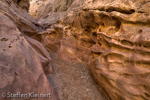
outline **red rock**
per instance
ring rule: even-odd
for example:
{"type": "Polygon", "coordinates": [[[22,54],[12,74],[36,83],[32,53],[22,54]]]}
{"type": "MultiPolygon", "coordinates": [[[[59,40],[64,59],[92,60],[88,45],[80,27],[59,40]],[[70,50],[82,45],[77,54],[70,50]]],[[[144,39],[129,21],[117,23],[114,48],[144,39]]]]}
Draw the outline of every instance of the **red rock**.
{"type": "MultiPolygon", "coordinates": [[[[109,100],[141,100],[150,99],[150,82],[149,80],[150,76],[150,72],[149,68],[150,64],[149,61],[150,57],[149,54],[150,50],[149,45],[149,29],[150,31],[149,25],[150,11],[149,2],[146,0],[135,1],[135,0],[99,0],[76,0],[68,7],[69,9],[64,12],[57,12],[57,13],[52,10],[50,10],[52,6],[48,6],[46,5],[42,12],[37,15],[37,19],[41,25],[45,25],[45,28],[48,29],[54,30],[53,32],[49,32],[46,38],[43,38],[42,41],[47,41],[46,45],[53,44],[58,49],[53,49],[53,52],[56,50],[61,57],[69,62],[75,61],[77,60],[85,62],[89,67],[91,73],[98,84],[100,88],[105,94],[109,100]],[[63,29],[56,26],[59,24],[63,26],[63,29]],[[50,23],[57,27],[55,27],[49,27],[50,23]],[[59,15],[59,19],[55,17],[59,15]],[[50,41],[50,38],[54,39],[50,41]],[[64,27],[69,27],[65,29],[64,27]]],[[[52,49],[52,47],[47,47],[47,49],[52,49]]],[[[45,42],[43,42],[44,46],[45,46],[45,42]]]]}
{"type": "MultiPolygon", "coordinates": [[[[25,98],[8,98],[7,92],[14,93],[20,92],[23,94],[28,94],[31,92],[45,94],[50,93],[52,97],[48,98],[39,98],[41,100],[59,100],[57,92],[55,90],[49,82],[44,74],[48,74],[52,73],[52,68],[50,64],[50,62],[51,58],[50,58],[49,54],[41,43],[35,40],[28,37],[29,36],[34,38],[42,31],[42,27],[37,23],[35,19],[30,16],[27,12],[29,5],[29,1],[27,0],[16,1],[8,0],[10,1],[5,0],[7,1],[0,1],[0,96],[0,100],[21,100],[25,98]],[[2,93],[6,93],[6,97],[2,97],[2,93]],[[26,38],[23,36],[26,35],[26,38]]],[[[38,98],[34,98],[30,97],[30,99],[38,99],[38,98]]]]}

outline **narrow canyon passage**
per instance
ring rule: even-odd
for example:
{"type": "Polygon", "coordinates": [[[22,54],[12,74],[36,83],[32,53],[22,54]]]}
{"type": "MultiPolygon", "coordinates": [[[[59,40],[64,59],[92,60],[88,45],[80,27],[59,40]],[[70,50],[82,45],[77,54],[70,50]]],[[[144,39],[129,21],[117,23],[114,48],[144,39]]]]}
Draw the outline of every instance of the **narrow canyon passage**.
{"type": "MultiPolygon", "coordinates": [[[[44,29],[47,29],[47,33],[42,34],[42,43],[46,48],[56,52],[60,57],[62,59],[68,62],[72,63],[75,61],[81,61],[89,65],[89,69],[94,79],[105,95],[109,100],[150,100],[150,88],[149,82],[150,72],[149,68],[150,64],[149,59],[150,61],[150,34],[149,36],[150,28],[150,6],[149,0],[47,0],[43,1],[35,0],[30,4],[34,7],[29,10],[29,13],[37,19],[39,24],[43,26],[44,29]]],[[[54,79],[53,78],[55,84],[59,83],[54,79]]],[[[61,92],[59,92],[59,96],[61,99],[61,92]]],[[[58,86],[59,89],[61,87],[60,84],[58,86]]],[[[67,94],[66,97],[70,98],[67,94]]],[[[57,77],[56,73],[54,76],[57,77]]]]}
{"type": "Polygon", "coordinates": [[[0,0],[0,100],[76,100],[107,100],[131,100],[150,100],[150,4],[149,0],[0,0]],[[28,94],[33,93],[33,95],[27,95],[26,98],[12,96],[19,94],[17,93],[28,94]],[[40,93],[43,97],[36,97],[34,94],[38,95],[40,93]],[[47,98],[42,95],[51,94],[47,98]],[[10,99],[7,94],[12,94],[10,99]]]}

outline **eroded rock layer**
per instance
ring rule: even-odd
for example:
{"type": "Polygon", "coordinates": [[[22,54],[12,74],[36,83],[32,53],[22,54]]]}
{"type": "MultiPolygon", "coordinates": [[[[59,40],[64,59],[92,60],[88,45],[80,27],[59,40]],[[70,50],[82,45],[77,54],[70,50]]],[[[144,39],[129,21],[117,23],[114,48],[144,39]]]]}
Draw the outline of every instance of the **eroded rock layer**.
{"type": "MultiPolygon", "coordinates": [[[[53,11],[40,13],[37,15],[42,17],[37,18],[42,25],[49,23],[57,22],[51,26],[47,25],[45,28],[48,30],[42,33],[41,34],[41,41],[47,50],[51,50],[57,52],[60,57],[70,62],[75,61],[82,61],[86,63],[89,67],[89,69],[99,86],[99,87],[105,94],[109,100],[149,100],[150,98],[150,55],[150,34],[149,36],[150,28],[149,24],[150,22],[150,18],[149,13],[150,5],[148,0],[93,0],[75,0],[69,7],[69,8],[59,19],[47,20],[47,18],[53,17],[48,15],[54,12],[53,11]],[[40,15],[47,16],[46,19],[40,15]]],[[[47,8],[45,4],[45,11],[47,8]]]]}

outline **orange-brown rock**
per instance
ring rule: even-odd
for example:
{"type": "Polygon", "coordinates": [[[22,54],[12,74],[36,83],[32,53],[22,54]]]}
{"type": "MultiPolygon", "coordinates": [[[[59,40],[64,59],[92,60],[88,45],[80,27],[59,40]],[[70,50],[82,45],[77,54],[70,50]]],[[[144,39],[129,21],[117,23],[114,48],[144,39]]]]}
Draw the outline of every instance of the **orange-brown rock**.
{"type": "Polygon", "coordinates": [[[150,4],[148,0],[86,0],[75,0],[68,8],[68,10],[60,13],[59,18],[57,18],[51,14],[57,13],[55,11],[51,10],[50,6],[46,5],[44,10],[38,15],[37,19],[48,31],[41,33],[41,41],[48,51],[49,49],[58,53],[60,57],[70,62],[79,60],[85,62],[89,67],[89,69],[100,88],[105,94],[109,100],[150,100],[150,55],[150,34],[149,36],[150,28],[149,24],[150,22],[150,14],[149,10],[150,8],[150,4]]]}
{"type": "Polygon", "coordinates": [[[27,12],[29,5],[29,1],[27,0],[0,0],[0,96],[0,100],[23,100],[26,98],[14,98],[16,97],[9,98],[7,93],[17,94],[15,93],[20,92],[23,94],[28,94],[28,97],[25,99],[37,100],[35,99],[46,100],[58,100],[58,96],[56,91],[55,90],[49,82],[44,74],[48,74],[53,73],[50,63],[51,58],[50,58],[49,54],[44,47],[39,41],[40,41],[40,37],[38,35],[42,29],[42,27],[37,23],[35,19],[30,16],[27,12]],[[33,92],[36,94],[40,93],[41,94],[51,94],[51,97],[45,98],[37,98],[29,97],[29,93],[30,93],[33,92]],[[38,36],[38,41],[33,39],[31,39],[31,37],[36,39],[38,36]],[[6,93],[4,98],[2,94],[2,93],[6,93]]]}
{"type": "Polygon", "coordinates": [[[32,0],[31,2],[30,0],[30,5],[29,14],[33,16],[34,18],[39,12],[40,14],[40,12],[44,6],[45,5],[45,1],[47,0],[32,0]]]}

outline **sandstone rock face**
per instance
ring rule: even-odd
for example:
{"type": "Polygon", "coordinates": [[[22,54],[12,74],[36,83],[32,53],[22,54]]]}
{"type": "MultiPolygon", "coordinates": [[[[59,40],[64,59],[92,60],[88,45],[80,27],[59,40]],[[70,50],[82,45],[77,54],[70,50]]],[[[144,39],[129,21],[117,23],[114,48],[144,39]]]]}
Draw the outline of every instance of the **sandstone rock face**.
{"type": "Polygon", "coordinates": [[[58,100],[57,92],[55,90],[52,86],[48,81],[45,75],[45,74],[49,74],[53,73],[52,68],[50,63],[51,59],[48,52],[40,42],[40,38],[38,35],[42,29],[42,27],[37,23],[35,19],[30,16],[27,12],[27,11],[29,7],[29,1],[27,0],[4,0],[0,0],[0,91],[1,97],[0,95],[0,100],[17,100],[32,99],[37,100],[35,99],[46,100],[58,100]],[[28,96],[24,98],[8,98],[8,92],[15,94],[20,91],[22,94],[27,94],[28,96]],[[36,94],[40,93],[41,94],[51,94],[51,97],[45,98],[37,98],[29,97],[29,93],[30,93],[33,92],[36,94]],[[4,98],[2,94],[2,93],[6,93],[4,98]],[[33,38],[37,38],[38,36],[38,40],[31,39],[33,38]]]}
{"type": "Polygon", "coordinates": [[[45,1],[41,0],[32,0],[30,3],[30,5],[29,14],[33,16],[34,17],[41,11],[45,4],[45,1]]]}
{"type": "Polygon", "coordinates": [[[76,61],[83,61],[88,65],[91,72],[99,87],[105,94],[109,100],[150,100],[150,55],[150,34],[149,36],[150,28],[149,24],[150,22],[150,15],[149,8],[150,10],[150,5],[148,0],[89,0],[76,0],[68,7],[69,9],[62,14],[60,11],[60,18],[52,18],[56,16],[50,15],[56,12],[50,9],[49,4],[45,5],[45,9],[38,15],[37,19],[42,25],[46,25],[44,28],[48,30],[42,33],[41,34],[41,41],[47,50],[51,50],[57,52],[61,58],[65,59],[69,62],[76,61]]]}
{"type": "Polygon", "coordinates": [[[44,25],[49,25],[53,24],[68,10],[70,6],[73,2],[75,0],[42,0],[44,1],[40,0],[34,0],[31,2],[31,6],[29,12],[29,13],[38,20],[39,20],[39,22],[40,24],[46,26],[44,25]]]}

